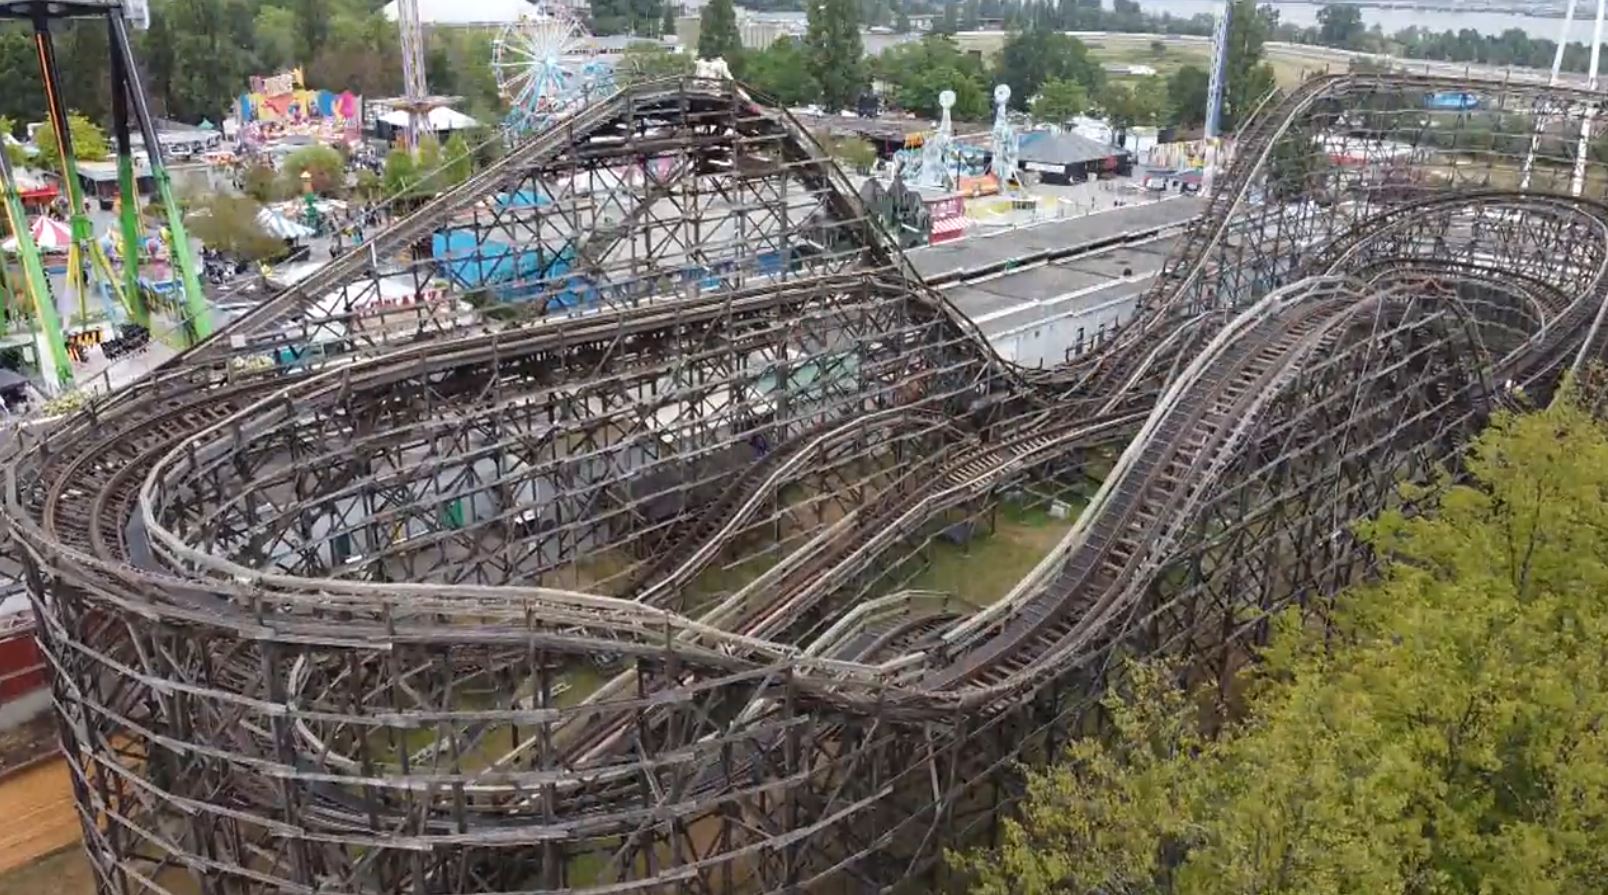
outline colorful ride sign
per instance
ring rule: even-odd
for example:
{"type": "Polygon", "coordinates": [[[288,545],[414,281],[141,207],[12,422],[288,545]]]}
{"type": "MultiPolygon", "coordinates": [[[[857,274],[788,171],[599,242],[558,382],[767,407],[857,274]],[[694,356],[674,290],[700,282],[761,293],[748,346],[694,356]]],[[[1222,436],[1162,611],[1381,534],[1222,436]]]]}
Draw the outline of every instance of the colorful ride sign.
{"type": "Polygon", "coordinates": [[[238,117],[242,124],[267,123],[295,124],[319,120],[360,121],[362,105],[361,97],[348,91],[339,93],[323,90],[309,90],[305,88],[301,68],[268,77],[252,77],[250,91],[239,98],[238,117]]]}

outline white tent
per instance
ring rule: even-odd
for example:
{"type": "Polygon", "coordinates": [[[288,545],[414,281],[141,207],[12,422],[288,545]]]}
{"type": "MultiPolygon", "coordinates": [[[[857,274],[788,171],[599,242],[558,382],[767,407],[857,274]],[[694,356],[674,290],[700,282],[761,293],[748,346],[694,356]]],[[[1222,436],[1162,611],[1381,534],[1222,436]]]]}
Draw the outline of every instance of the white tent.
{"type": "Polygon", "coordinates": [[[261,208],[256,215],[256,222],[270,235],[279,239],[301,240],[313,237],[316,233],[313,229],[291,219],[268,208],[261,208]]]}
{"type": "MultiPolygon", "coordinates": [[[[428,116],[430,130],[437,132],[468,129],[477,126],[478,122],[472,117],[445,107],[431,109],[428,116]]],[[[380,122],[399,128],[406,128],[409,124],[409,114],[403,110],[395,110],[378,117],[380,122]]]]}

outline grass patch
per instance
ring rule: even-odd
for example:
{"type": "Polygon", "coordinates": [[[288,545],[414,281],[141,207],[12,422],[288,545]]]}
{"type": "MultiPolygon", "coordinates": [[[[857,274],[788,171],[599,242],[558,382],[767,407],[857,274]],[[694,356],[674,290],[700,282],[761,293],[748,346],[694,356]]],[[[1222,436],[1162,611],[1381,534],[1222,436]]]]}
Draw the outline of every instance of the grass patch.
{"type": "Polygon", "coordinates": [[[561,678],[570,685],[553,699],[553,704],[560,708],[567,708],[578,704],[600,688],[611,675],[606,675],[591,664],[577,664],[565,670],[561,678]]]}
{"type": "Polygon", "coordinates": [[[721,600],[753,581],[776,564],[780,557],[775,553],[763,553],[730,565],[712,564],[704,569],[686,588],[683,595],[684,607],[682,614],[692,618],[698,618],[721,600]]]}
{"type": "MultiPolygon", "coordinates": [[[[1151,46],[1151,39],[1109,37],[1085,42],[1091,57],[1102,64],[1143,65],[1153,68],[1162,77],[1169,76],[1186,65],[1192,65],[1209,71],[1211,55],[1209,45],[1202,43],[1164,43],[1164,52],[1157,54],[1151,46]]],[[[1120,81],[1135,80],[1133,76],[1112,75],[1112,80],[1120,81]]]]}
{"type": "Polygon", "coordinates": [[[1003,503],[995,514],[995,531],[975,538],[968,544],[960,545],[943,540],[934,540],[927,548],[928,565],[908,582],[907,588],[950,592],[970,605],[981,608],[995,603],[1009,592],[1064,536],[1087,502],[1086,498],[1076,497],[1068,500],[1073,510],[1065,521],[1052,518],[1045,507],[1003,503]]]}

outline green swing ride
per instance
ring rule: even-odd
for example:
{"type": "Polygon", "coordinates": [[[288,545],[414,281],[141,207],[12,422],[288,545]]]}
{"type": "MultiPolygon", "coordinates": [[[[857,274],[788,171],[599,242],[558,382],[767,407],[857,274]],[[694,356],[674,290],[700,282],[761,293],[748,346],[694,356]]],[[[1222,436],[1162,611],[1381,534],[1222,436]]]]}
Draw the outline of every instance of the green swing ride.
{"type": "MultiPolygon", "coordinates": [[[[132,321],[150,330],[152,312],[140,281],[140,207],[131,129],[138,126],[169,243],[171,263],[182,298],[182,339],[191,345],[211,334],[210,313],[186,230],[140,81],[129,36],[129,20],[142,24],[149,20],[144,0],[0,0],[0,18],[31,22],[46,96],[49,124],[55,137],[65,194],[71,206],[67,287],[84,307],[91,277],[97,277],[132,321]],[[85,208],[55,54],[51,26],[69,19],[97,19],[105,21],[109,36],[113,123],[120,201],[121,281],[96,240],[85,208]]],[[[31,232],[16,179],[6,154],[0,151],[0,187],[3,191],[5,217],[15,238],[25,292],[34,312],[34,332],[42,383],[47,391],[64,391],[73,387],[73,369],[52,285],[31,232]]]]}

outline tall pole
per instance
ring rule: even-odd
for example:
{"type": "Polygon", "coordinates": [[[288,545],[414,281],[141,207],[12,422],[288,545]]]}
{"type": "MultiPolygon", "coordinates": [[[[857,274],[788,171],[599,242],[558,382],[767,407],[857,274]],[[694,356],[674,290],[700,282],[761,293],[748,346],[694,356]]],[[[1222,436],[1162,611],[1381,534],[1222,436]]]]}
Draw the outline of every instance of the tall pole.
{"type": "Polygon", "coordinates": [[[113,51],[111,56],[113,122],[118,154],[118,171],[120,194],[120,225],[123,250],[123,286],[129,312],[136,323],[149,328],[150,317],[140,285],[139,247],[140,231],[139,197],[132,148],[125,65],[122,55],[113,51]]]}
{"type": "Polygon", "coordinates": [[[1222,94],[1225,86],[1228,51],[1228,34],[1233,5],[1232,0],[1226,0],[1220,5],[1213,33],[1212,54],[1205,119],[1205,139],[1206,145],[1205,164],[1202,177],[1202,195],[1209,198],[1212,192],[1219,145],[1222,107],[1222,94]]]}
{"type": "MultiPolygon", "coordinates": [[[[1556,85],[1560,77],[1561,68],[1577,5],[1577,0],[1568,0],[1561,26],[1548,81],[1549,86],[1556,85]]],[[[1528,191],[1535,158],[1543,132],[1549,118],[1548,111],[1542,104],[1545,100],[1537,105],[1535,127],[1527,154],[1523,164],[1520,186],[1521,191],[1528,191]]]]}
{"type": "MultiPolygon", "coordinates": [[[[34,19],[35,45],[46,96],[48,121],[57,141],[57,160],[70,206],[68,218],[71,234],[67,275],[69,293],[77,296],[80,316],[87,318],[89,278],[86,268],[92,261],[93,226],[84,209],[84,196],[78,172],[75,150],[70,129],[69,113],[61,95],[59,69],[55,55],[49,19],[39,16],[34,19]]],[[[111,288],[118,289],[113,282],[111,288]]]]}
{"type": "MultiPolygon", "coordinates": [[[[1587,106],[1582,111],[1581,131],[1571,183],[1571,194],[1575,196],[1581,195],[1585,181],[1586,164],[1591,136],[1592,122],[1595,112],[1595,106],[1587,106]]],[[[1596,15],[1591,49],[1588,82],[1587,86],[1589,91],[1595,91],[1598,86],[1604,25],[1605,5],[1608,0],[1597,0],[1596,15]]]]}
{"type": "Polygon", "coordinates": [[[172,261],[185,294],[188,330],[192,344],[208,337],[212,332],[210,309],[200,283],[193,252],[162,156],[161,147],[146,103],[126,25],[120,12],[114,9],[108,13],[112,39],[112,52],[122,56],[123,85],[114,85],[114,90],[124,90],[132,106],[145,145],[151,176],[164,210],[171,241],[172,261]]]}
{"type": "Polygon", "coordinates": [[[398,0],[397,9],[404,79],[404,91],[409,119],[406,135],[407,145],[410,151],[417,151],[420,135],[428,129],[428,97],[424,61],[424,42],[417,0],[398,0]]]}
{"type": "Polygon", "coordinates": [[[53,293],[31,232],[26,214],[7,155],[0,150],[0,185],[4,191],[4,207],[7,220],[17,241],[25,289],[34,307],[36,352],[41,371],[41,378],[47,387],[64,390],[71,387],[73,379],[72,367],[66,351],[65,340],[53,293]]]}

